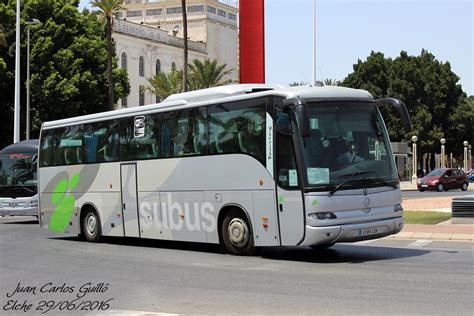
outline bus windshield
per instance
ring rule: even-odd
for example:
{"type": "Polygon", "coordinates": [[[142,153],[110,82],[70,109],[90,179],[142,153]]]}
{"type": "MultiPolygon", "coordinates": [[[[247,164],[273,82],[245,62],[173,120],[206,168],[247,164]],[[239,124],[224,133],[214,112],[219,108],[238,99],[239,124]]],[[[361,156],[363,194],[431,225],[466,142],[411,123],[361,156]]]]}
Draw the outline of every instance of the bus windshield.
{"type": "Polygon", "coordinates": [[[36,187],[37,183],[37,172],[34,160],[36,153],[12,153],[0,154],[0,197],[23,197],[35,195],[37,191],[36,187]]]}
{"type": "Polygon", "coordinates": [[[387,132],[380,113],[374,103],[360,102],[334,102],[326,103],[308,103],[310,120],[310,136],[301,138],[306,171],[307,183],[310,188],[325,188],[337,186],[342,183],[344,187],[352,188],[385,185],[397,181],[397,177],[387,132]]]}

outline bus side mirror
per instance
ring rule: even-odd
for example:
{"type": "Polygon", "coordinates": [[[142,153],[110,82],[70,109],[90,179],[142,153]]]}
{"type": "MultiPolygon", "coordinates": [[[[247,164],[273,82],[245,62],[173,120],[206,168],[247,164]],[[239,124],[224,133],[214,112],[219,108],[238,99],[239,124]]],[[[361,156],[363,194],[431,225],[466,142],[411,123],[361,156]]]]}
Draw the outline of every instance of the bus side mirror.
{"type": "Polygon", "coordinates": [[[308,108],[306,102],[300,99],[289,99],[284,101],[283,105],[283,109],[289,108],[295,115],[299,132],[302,137],[306,137],[310,136],[310,122],[308,108]]]}
{"type": "Polygon", "coordinates": [[[409,114],[405,104],[401,101],[397,99],[393,98],[384,98],[380,99],[376,100],[377,107],[380,107],[386,105],[390,105],[396,108],[401,119],[406,133],[410,133],[412,130],[412,126],[409,114]]]}

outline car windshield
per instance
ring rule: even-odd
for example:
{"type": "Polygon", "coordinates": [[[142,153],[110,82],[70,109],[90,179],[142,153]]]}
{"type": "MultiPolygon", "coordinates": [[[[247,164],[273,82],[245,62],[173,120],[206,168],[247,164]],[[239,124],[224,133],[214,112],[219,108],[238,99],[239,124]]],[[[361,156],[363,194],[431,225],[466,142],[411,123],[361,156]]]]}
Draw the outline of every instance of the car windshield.
{"type": "Polygon", "coordinates": [[[0,155],[0,195],[4,197],[17,196],[31,196],[36,194],[37,177],[37,173],[34,161],[35,153],[9,153],[0,155]]]}
{"type": "Polygon", "coordinates": [[[445,171],[438,169],[436,169],[427,174],[427,176],[442,176],[444,172],[445,171]]]}
{"type": "Polygon", "coordinates": [[[323,103],[308,103],[310,119],[310,136],[301,138],[307,175],[307,182],[310,187],[334,187],[345,181],[344,187],[364,187],[381,185],[398,180],[396,173],[389,141],[386,129],[379,111],[373,103],[362,102],[358,103],[323,103]]]}

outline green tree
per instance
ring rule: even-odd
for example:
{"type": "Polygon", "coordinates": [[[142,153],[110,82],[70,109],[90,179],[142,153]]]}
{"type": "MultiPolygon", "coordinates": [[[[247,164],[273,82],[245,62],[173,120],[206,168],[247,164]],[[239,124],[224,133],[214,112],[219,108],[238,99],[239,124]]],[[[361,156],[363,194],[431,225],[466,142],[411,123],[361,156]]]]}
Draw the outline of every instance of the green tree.
{"type": "MultiPolygon", "coordinates": [[[[440,62],[428,51],[422,50],[419,56],[410,56],[403,50],[396,59],[385,58],[382,53],[371,53],[365,61],[359,61],[354,66],[354,71],[345,78],[342,84],[346,86],[368,90],[375,98],[394,97],[404,101],[411,115],[414,132],[419,138],[418,147],[421,153],[432,153],[439,152],[440,145],[439,140],[443,137],[447,139],[447,152],[461,153],[462,139],[472,138],[472,116],[473,109],[466,100],[466,96],[458,82],[459,78],[451,69],[449,62],[440,62]]],[[[391,108],[382,108],[382,112],[386,121],[392,141],[407,141],[412,135],[405,135],[398,115],[391,108]]],[[[434,168],[434,159],[432,159],[430,168],[434,168]]]]}
{"type": "Polygon", "coordinates": [[[0,46],[5,47],[7,46],[5,30],[4,26],[0,24],[0,46]]]}
{"type": "Polygon", "coordinates": [[[92,0],[91,3],[92,7],[97,8],[101,17],[101,19],[105,24],[107,43],[107,65],[108,87],[108,98],[109,110],[114,110],[114,92],[113,73],[113,69],[112,60],[115,53],[112,43],[112,31],[113,21],[114,17],[117,17],[120,10],[124,10],[124,7],[122,7],[123,0],[92,0]]]}
{"type": "Polygon", "coordinates": [[[170,73],[160,72],[154,76],[148,79],[149,85],[145,87],[144,92],[150,92],[160,97],[161,101],[165,99],[170,95],[182,92],[183,78],[183,72],[180,70],[172,69],[170,73]]]}
{"type": "MultiPolygon", "coordinates": [[[[0,23],[0,47],[4,47],[3,48],[7,47],[6,36],[5,32],[5,28],[0,23]]],[[[6,68],[6,66],[5,62],[1,56],[0,59],[0,74],[2,78],[3,76],[3,74],[6,68]]]]}
{"type": "MultiPolygon", "coordinates": [[[[107,53],[106,35],[103,28],[95,16],[86,11],[78,12],[78,0],[25,0],[22,4],[21,22],[23,31],[26,20],[37,19],[43,23],[31,25],[31,79],[30,83],[31,101],[32,137],[37,137],[42,122],[104,111],[108,109],[107,99],[107,73],[106,69],[107,53]]],[[[15,32],[6,31],[7,48],[0,47],[0,58],[5,59],[6,69],[1,75],[0,85],[0,108],[5,118],[0,125],[0,149],[12,142],[13,129],[13,112],[15,61],[15,32]]],[[[116,58],[113,58],[113,73],[115,85],[115,95],[117,99],[127,96],[130,90],[126,71],[118,68],[116,58]]],[[[15,30],[16,0],[0,2],[0,19],[6,30],[15,30]]],[[[26,32],[21,33],[21,47],[21,104],[25,105],[26,59],[26,32]]],[[[25,125],[25,107],[22,106],[21,128],[23,132],[25,125]]]]}
{"type": "Polygon", "coordinates": [[[202,63],[200,60],[194,59],[191,64],[188,65],[190,77],[189,80],[189,85],[191,90],[195,90],[219,86],[227,84],[232,83],[232,80],[224,78],[227,76],[234,70],[228,69],[226,64],[218,64],[218,62],[215,58],[214,60],[206,59],[202,63]]]}

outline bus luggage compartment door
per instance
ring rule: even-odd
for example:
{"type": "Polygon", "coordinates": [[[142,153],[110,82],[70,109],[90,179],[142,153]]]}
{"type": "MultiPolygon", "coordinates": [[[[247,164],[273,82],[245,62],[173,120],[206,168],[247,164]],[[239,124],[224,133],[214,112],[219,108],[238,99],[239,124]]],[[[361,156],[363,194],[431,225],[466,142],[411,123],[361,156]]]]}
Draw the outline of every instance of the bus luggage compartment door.
{"type": "Polygon", "coordinates": [[[122,215],[124,223],[124,236],[131,237],[141,237],[139,229],[138,213],[137,192],[137,172],[136,163],[130,164],[121,164],[121,184],[122,206],[122,215]]]}

